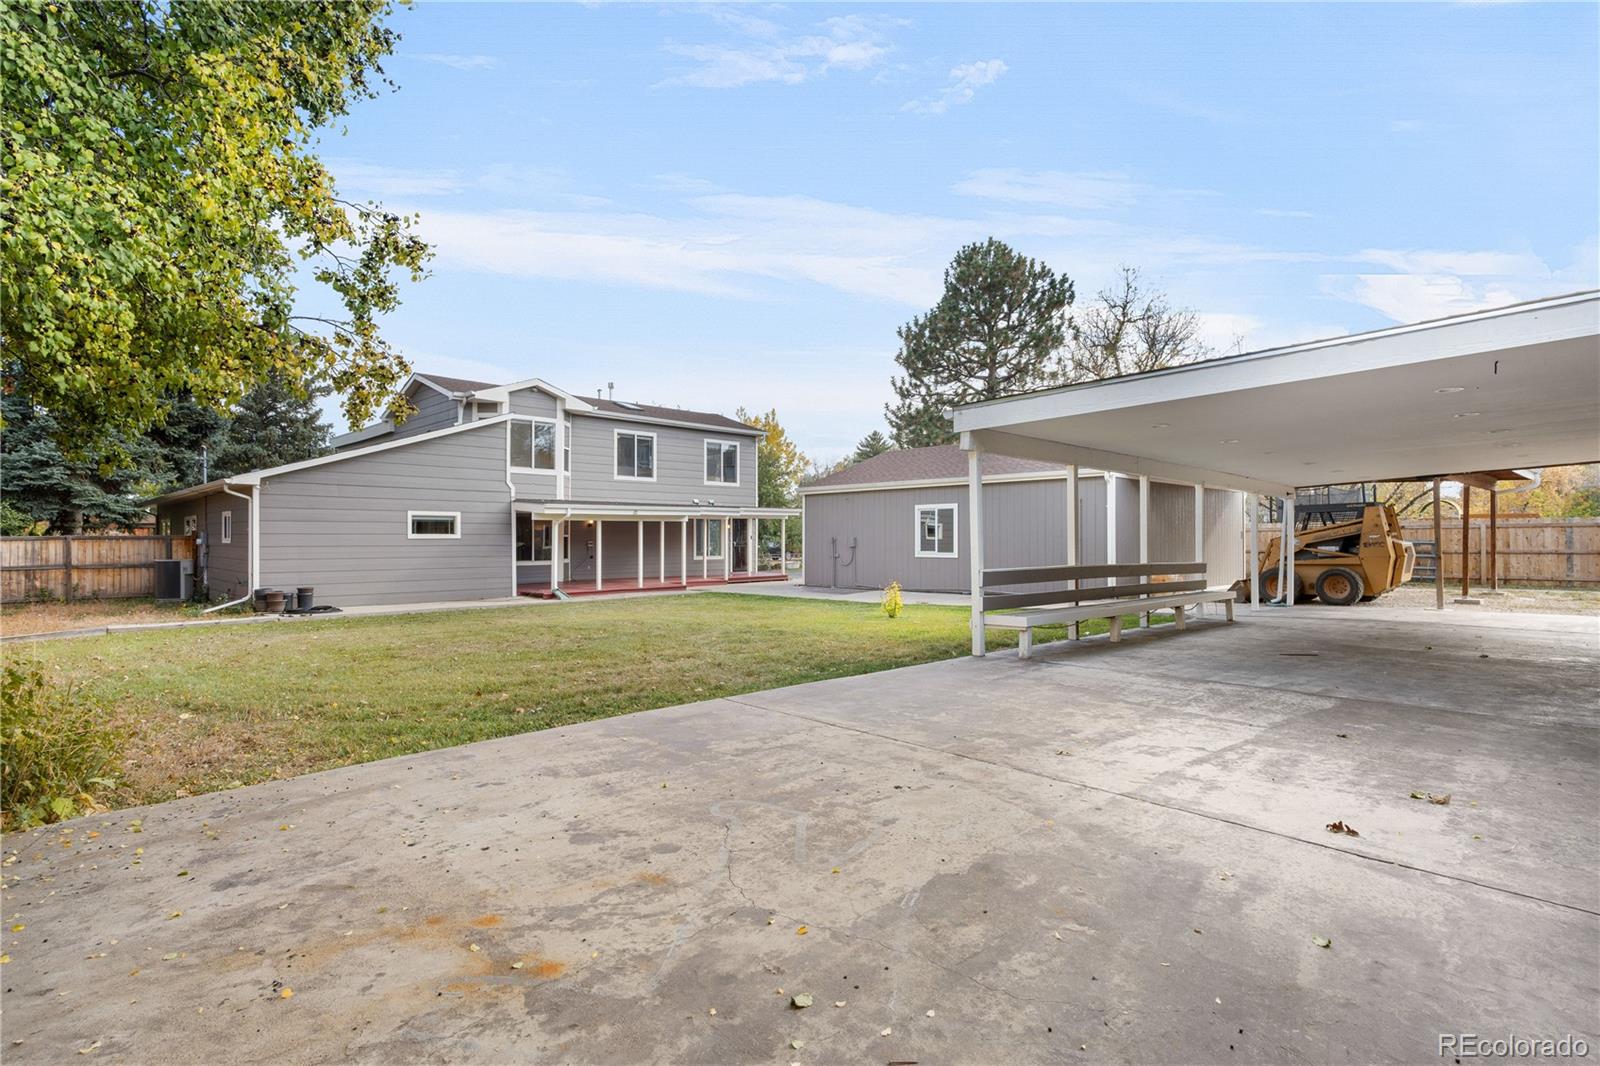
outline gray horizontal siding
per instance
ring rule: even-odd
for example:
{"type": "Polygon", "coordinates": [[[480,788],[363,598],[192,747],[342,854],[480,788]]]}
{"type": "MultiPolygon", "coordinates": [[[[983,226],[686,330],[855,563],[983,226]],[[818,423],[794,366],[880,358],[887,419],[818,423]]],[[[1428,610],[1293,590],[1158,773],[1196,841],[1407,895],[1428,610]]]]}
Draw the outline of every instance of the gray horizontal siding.
{"type": "Polygon", "coordinates": [[[459,412],[457,402],[426,386],[418,385],[408,397],[417,410],[394,429],[393,440],[456,425],[459,412]]]}
{"type": "Polygon", "coordinates": [[[505,479],[506,426],[501,423],[265,479],[262,485],[260,526],[263,587],[316,586],[318,602],[339,606],[500,597],[511,594],[512,541],[510,495],[505,479]],[[460,539],[409,539],[407,512],[414,510],[461,511],[460,539]]]}
{"type": "Polygon", "coordinates": [[[510,394],[509,412],[515,414],[551,418],[555,417],[557,409],[556,398],[539,390],[530,388],[515,391],[510,394]]]}
{"type": "Polygon", "coordinates": [[[157,508],[158,529],[167,521],[174,533],[182,533],[186,516],[195,515],[198,529],[205,532],[205,541],[200,553],[195,574],[196,586],[206,585],[211,600],[219,601],[236,599],[249,593],[249,502],[219,491],[199,497],[162,505],[157,508]],[[222,543],[222,514],[232,512],[232,543],[222,543]]]}
{"type": "Polygon", "coordinates": [[[714,500],[720,505],[754,506],[757,501],[757,438],[702,430],[647,424],[574,413],[572,417],[572,472],[570,497],[574,500],[685,504],[695,499],[714,500]],[[615,478],[615,432],[648,432],[656,435],[656,481],[615,478]],[[736,440],[740,445],[740,485],[705,484],[705,440],[736,440]]]}

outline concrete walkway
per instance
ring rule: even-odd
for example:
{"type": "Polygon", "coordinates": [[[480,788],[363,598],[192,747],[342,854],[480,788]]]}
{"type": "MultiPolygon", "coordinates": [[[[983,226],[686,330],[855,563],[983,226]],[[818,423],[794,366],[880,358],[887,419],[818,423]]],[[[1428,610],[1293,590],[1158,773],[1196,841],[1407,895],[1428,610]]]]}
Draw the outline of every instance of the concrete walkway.
{"type": "Polygon", "coordinates": [[[1136,632],[1116,648],[1097,638],[1023,662],[1008,655],[966,659],[649,712],[87,819],[7,839],[4,983],[6,1062],[127,1062],[1315,1062],[1438,1061],[1439,1033],[1582,1037],[1600,1049],[1600,720],[1595,619],[1413,619],[1305,610],[1136,632]]]}

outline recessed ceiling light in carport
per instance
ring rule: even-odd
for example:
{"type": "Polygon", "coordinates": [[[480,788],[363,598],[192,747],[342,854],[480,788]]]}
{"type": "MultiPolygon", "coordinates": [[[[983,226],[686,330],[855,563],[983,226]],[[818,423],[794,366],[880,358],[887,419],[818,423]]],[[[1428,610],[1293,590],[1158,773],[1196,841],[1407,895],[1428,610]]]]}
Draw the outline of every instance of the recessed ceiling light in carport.
{"type": "Polygon", "coordinates": [[[1450,394],[1459,393],[1465,391],[1464,387],[1453,386],[1449,387],[1442,387],[1435,390],[1436,394],[1450,394]]]}
{"type": "Polygon", "coordinates": [[[1480,412],[1473,411],[1471,412],[1459,412],[1452,415],[1452,417],[1457,419],[1464,418],[1478,417],[1480,412]]]}

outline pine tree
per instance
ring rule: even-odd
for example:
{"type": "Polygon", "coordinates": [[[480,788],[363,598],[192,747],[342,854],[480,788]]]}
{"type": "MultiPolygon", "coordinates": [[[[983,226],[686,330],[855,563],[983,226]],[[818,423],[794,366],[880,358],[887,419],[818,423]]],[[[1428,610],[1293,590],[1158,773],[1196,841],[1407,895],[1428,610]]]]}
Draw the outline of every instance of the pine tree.
{"type": "Polygon", "coordinates": [[[1066,370],[1060,354],[1069,334],[1068,310],[1075,300],[1072,280],[993,238],[961,248],[945,273],[945,292],[936,306],[899,329],[901,347],[896,359],[904,374],[890,379],[898,400],[885,408],[896,446],[913,447],[947,443],[955,437],[947,411],[956,405],[1000,397],[1060,383],[1066,370]]]}
{"type": "Polygon", "coordinates": [[[127,439],[112,431],[69,457],[58,444],[62,432],[55,418],[16,390],[0,400],[5,430],[0,437],[0,478],[8,527],[45,522],[52,534],[75,533],[140,524],[148,515],[138,500],[160,490],[165,470],[159,449],[144,436],[127,439]]]}
{"type": "Polygon", "coordinates": [[[851,459],[851,463],[858,463],[874,457],[893,448],[893,443],[880,431],[874,430],[861,440],[856,447],[851,459]]]}
{"type": "Polygon", "coordinates": [[[314,395],[301,392],[283,378],[275,375],[248,393],[230,417],[211,454],[209,476],[213,479],[230,477],[253,470],[314,458],[330,451],[331,428],[323,419],[314,395]]]}

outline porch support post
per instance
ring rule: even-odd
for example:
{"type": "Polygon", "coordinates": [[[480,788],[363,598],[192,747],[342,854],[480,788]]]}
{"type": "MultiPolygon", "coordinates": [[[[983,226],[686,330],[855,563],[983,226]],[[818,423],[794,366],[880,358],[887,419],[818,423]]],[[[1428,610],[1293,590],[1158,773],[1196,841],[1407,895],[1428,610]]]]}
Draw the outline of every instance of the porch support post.
{"type": "Polygon", "coordinates": [[[1470,512],[1472,492],[1471,486],[1463,482],[1462,487],[1461,520],[1461,549],[1460,553],[1462,574],[1461,594],[1463,598],[1470,596],[1470,557],[1469,553],[1470,535],[1470,512]]]}
{"type": "Polygon", "coordinates": [[[720,522],[723,548],[723,557],[724,581],[730,580],[732,574],[731,563],[732,531],[731,518],[726,517],[720,522]]]}
{"type": "Polygon", "coordinates": [[[1440,479],[1435,477],[1432,484],[1432,520],[1435,557],[1435,573],[1434,577],[1436,609],[1442,611],[1445,603],[1443,568],[1441,500],[1440,479]]]}
{"type": "Polygon", "coordinates": [[[986,655],[986,636],[983,609],[983,580],[984,534],[981,462],[981,450],[975,447],[968,452],[969,472],[969,543],[972,655],[980,657],[986,655]]]}
{"type": "Polygon", "coordinates": [[[786,579],[787,575],[786,535],[787,523],[787,517],[780,518],[780,539],[779,568],[780,572],[786,579]]]}
{"type": "Polygon", "coordinates": [[[641,518],[636,523],[637,548],[637,587],[642,589],[644,585],[644,546],[643,539],[645,522],[641,518]]]}
{"type": "MultiPolygon", "coordinates": [[[[1150,480],[1147,475],[1140,475],[1138,482],[1139,564],[1149,564],[1149,522],[1150,480]]],[[[1148,628],[1150,624],[1150,612],[1146,611],[1140,614],[1140,624],[1142,628],[1148,628]]],[[[1149,581],[1148,576],[1140,580],[1149,581]]]]}
{"type": "MultiPolygon", "coordinates": [[[[1069,464],[1067,479],[1067,500],[1066,523],[1067,547],[1067,566],[1074,566],[1078,564],[1079,516],[1078,498],[1079,494],[1078,477],[1079,473],[1078,464],[1069,464]]],[[[1075,640],[1079,639],[1079,623],[1069,623],[1068,631],[1069,639],[1075,640]]],[[[1074,579],[1069,582],[1069,589],[1076,590],[1079,586],[1078,580],[1074,579]]]]}
{"type": "Polygon", "coordinates": [[[595,586],[597,591],[603,590],[603,519],[596,517],[595,521],[596,537],[596,544],[595,559],[596,565],[595,586]]]}
{"type": "Polygon", "coordinates": [[[658,571],[660,583],[665,584],[665,538],[666,520],[658,520],[658,571]]]}
{"type": "Polygon", "coordinates": [[[552,524],[552,542],[550,587],[553,595],[559,588],[559,582],[562,563],[562,534],[564,527],[563,519],[555,519],[552,524]]]}
{"type": "Polygon", "coordinates": [[[1487,570],[1488,586],[1491,591],[1498,591],[1497,540],[1497,505],[1498,495],[1495,489],[1489,489],[1489,494],[1487,561],[1487,570]]]}
{"type": "Polygon", "coordinates": [[[689,581],[688,567],[689,555],[688,541],[690,525],[690,520],[686,515],[681,521],[680,553],[681,557],[680,575],[682,586],[687,588],[689,581]]]}
{"type": "Polygon", "coordinates": [[[702,555],[702,581],[706,580],[708,576],[709,545],[708,531],[706,527],[706,519],[702,518],[698,520],[697,545],[702,555]]]}
{"type": "Polygon", "coordinates": [[[1258,610],[1260,603],[1260,576],[1261,560],[1259,546],[1259,531],[1258,527],[1260,498],[1256,493],[1247,494],[1248,520],[1248,541],[1246,558],[1249,562],[1250,570],[1248,576],[1252,611],[1258,610]]]}
{"type": "Polygon", "coordinates": [[[756,549],[758,544],[757,529],[760,519],[752,518],[746,518],[747,564],[746,571],[747,575],[754,575],[756,571],[756,549]]]}

